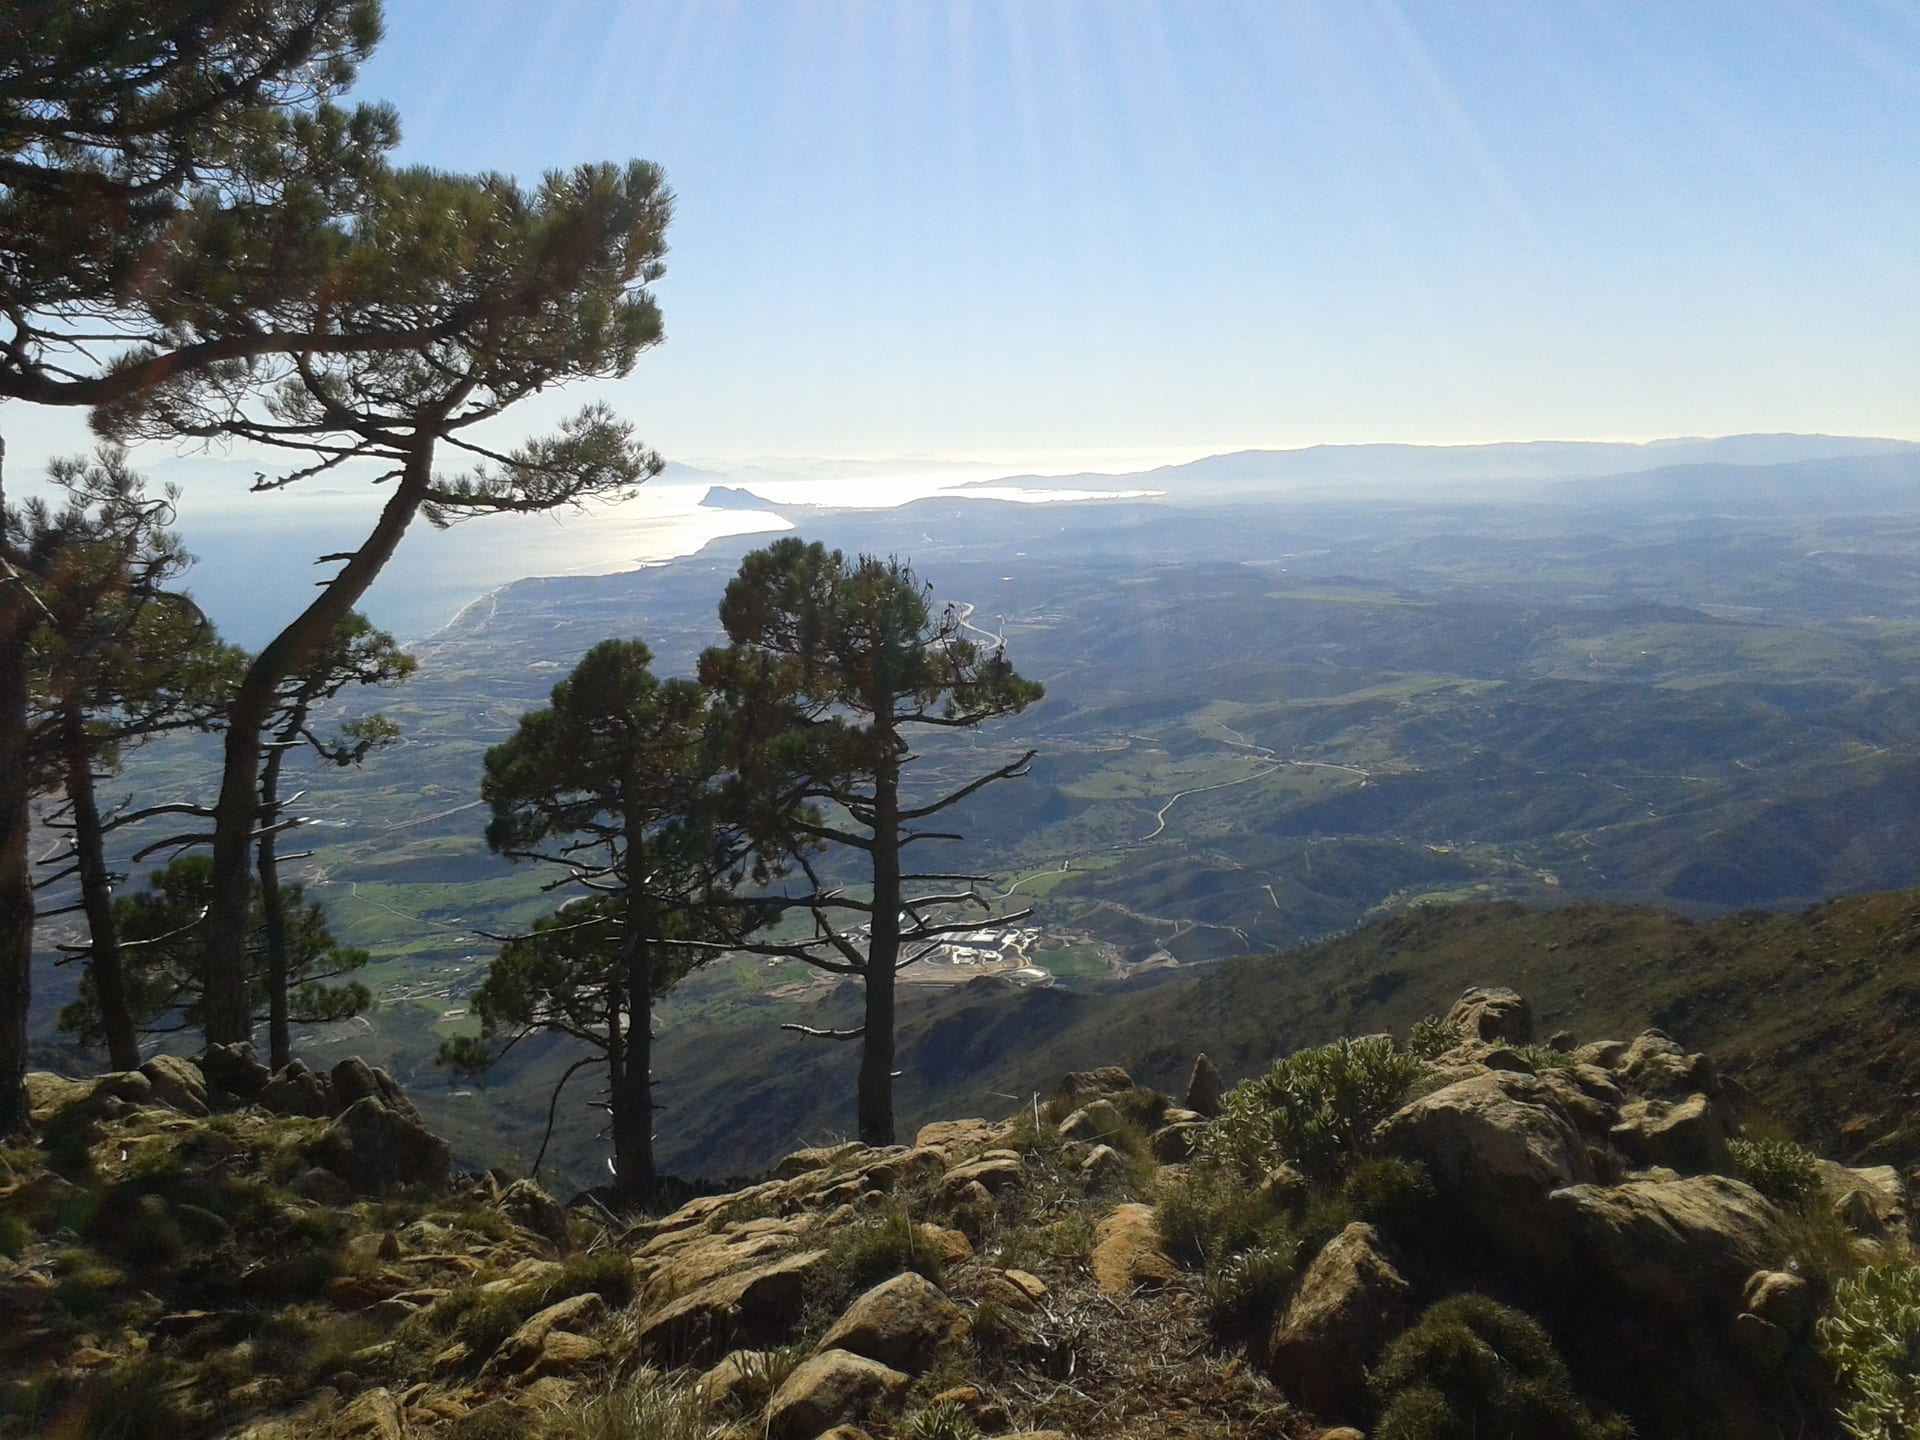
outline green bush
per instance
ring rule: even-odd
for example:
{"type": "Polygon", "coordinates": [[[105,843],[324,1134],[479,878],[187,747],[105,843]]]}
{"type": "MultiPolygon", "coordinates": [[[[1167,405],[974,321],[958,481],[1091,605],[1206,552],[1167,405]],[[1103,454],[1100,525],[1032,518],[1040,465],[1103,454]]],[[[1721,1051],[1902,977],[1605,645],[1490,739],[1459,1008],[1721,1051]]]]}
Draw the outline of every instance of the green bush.
{"type": "Polygon", "coordinates": [[[1410,1236],[1424,1216],[1434,1191],[1425,1166],[1419,1162],[1390,1157],[1373,1157],[1356,1162],[1341,1183],[1340,1195],[1353,1215],[1391,1234],[1410,1236]]]}
{"type": "Polygon", "coordinates": [[[1297,1246],[1289,1241],[1283,1244],[1258,1246],[1231,1255],[1206,1271],[1201,1287],[1211,1327],[1218,1336],[1230,1340],[1264,1335],[1292,1293],[1297,1246]]]}
{"type": "Polygon", "coordinates": [[[829,1248],[823,1291],[842,1301],[849,1300],[880,1282],[908,1271],[917,1272],[936,1285],[944,1284],[944,1256],[918,1236],[910,1216],[897,1210],[876,1224],[838,1235],[829,1248]]]}
{"type": "Polygon", "coordinates": [[[1908,1440],[1920,1432],[1920,1268],[1902,1260],[1867,1268],[1836,1283],[1829,1313],[1817,1323],[1818,1343],[1843,1394],[1842,1427],[1853,1440],[1908,1440]]]}
{"type": "Polygon", "coordinates": [[[1464,1029],[1456,1023],[1452,1025],[1439,1017],[1429,1016],[1414,1023],[1406,1048],[1406,1052],[1419,1059],[1431,1061],[1462,1043],[1466,1038],[1464,1029]]]}
{"type": "Polygon", "coordinates": [[[1222,1114],[1202,1138],[1196,1158],[1202,1166],[1215,1165],[1234,1169],[1252,1184],[1286,1160],[1298,1166],[1310,1179],[1331,1180],[1350,1158],[1367,1154],[1373,1128],[1392,1113],[1421,1069],[1422,1062],[1380,1036],[1304,1049],[1276,1063],[1267,1074],[1234,1087],[1223,1099],[1222,1114]]]}
{"type": "Polygon", "coordinates": [[[1616,1418],[1597,1419],[1574,1395],[1566,1368],[1543,1329],[1529,1317],[1478,1294],[1457,1294],[1429,1308],[1415,1325],[1390,1345],[1368,1381],[1383,1412],[1373,1433],[1377,1440],[1627,1440],[1631,1428],[1616,1418]]]}
{"type": "Polygon", "coordinates": [[[1816,1155],[1791,1141],[1773,1139],[1763,1140],[1734,1139],[1728,1142],[1728,1151],[1735,1176],[1749,1184],[1769,1199],[1781,1204],[1798,1205],[1819,1191],[1821,1184],[1816,1155]]]}
{"type": "Polygon", "coordinates": [[[1259,1247],[1275,1248],[1293,1243],[1293,1209],[1273,1196],[1242,1179],[1238,1171],[1218,1168],[1193,1168],[1164,1188],[1156,1208],[1156,1223],[1168,1254],[1191,1270],[1218,1266],[1236,1254],[1259,1247]]]}

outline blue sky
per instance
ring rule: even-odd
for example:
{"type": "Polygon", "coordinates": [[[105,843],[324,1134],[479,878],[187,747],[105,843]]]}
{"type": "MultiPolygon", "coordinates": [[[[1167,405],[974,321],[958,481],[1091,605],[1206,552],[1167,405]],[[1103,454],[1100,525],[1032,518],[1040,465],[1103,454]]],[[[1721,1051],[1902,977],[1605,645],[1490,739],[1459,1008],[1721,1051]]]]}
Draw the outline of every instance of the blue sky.
{"type": "MultiPolygon", "coordinates": [[[[1323,442],[1618,438],[1787,430],[1920,437],[1920,13],[1914,4],[1686,4],[1214,0],[913,0],[725,3],[721,0],[387,0],[388,34],[357,91],[399,106],[407,161],[520,176],[583,160],[643,156],[663,164],[679,200],[662,299],[669,340],[608,396],[671,458],[942,457],[1108,470],[1238,448],[1323,442]]],[[[15,417],[23,463],[85,441],[79,416],[15,417]]],[[[583,397],[577,390],[524,419],[542,424],[583,397]]]]}
{"type": "Polygon", "coordinates": [[[614,398],[672,455],[1170,456],[1321,441],[1624,438],[1779,429],[1920,436],[1920,9],[1910,5],[1672,4],[1131,3],[1127,0],[772,4],[388,0],[388,38],[359,88],[400,106],[409,160],[531,176],[580,159],[643,156],[664,164],[679,200],[663,300],[670,339],[614,398]]]}

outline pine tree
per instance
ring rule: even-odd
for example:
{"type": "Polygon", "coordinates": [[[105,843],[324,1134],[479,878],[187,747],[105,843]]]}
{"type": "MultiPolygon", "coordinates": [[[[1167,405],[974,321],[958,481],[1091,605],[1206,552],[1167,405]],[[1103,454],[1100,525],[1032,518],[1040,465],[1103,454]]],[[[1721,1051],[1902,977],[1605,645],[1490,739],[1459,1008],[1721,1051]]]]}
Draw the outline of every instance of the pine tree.
{"type": "Polygon", "coordinates": [[[721,602],[720,618],[732,646],[702,656],[702,677],[724,697],[735,727],[733,754],[763,845],[785,832],[793,859],[814,886],[784,903],[811,916],[813,936],[793,944],[756,946],[859,981],[864,988],[864,1023],[845,1032],[784,1027],[863,1044],[858,1086],[858,1136],[869,1145],[894,1144],[893,1092],[895,976],[942,944],[941,937],[978,928],[982,920],[942,921],[955,905],[989,913],[974,876],[904,869],[901,852],[918,841],[961,838],[919,826],[993,782],[1026,774],[1033,752],[927,800],[902,799],[903,770],[916,756],[913,736],[932,730],[965,729],[1020,712],[1043,696],[1042,686],[1016,675],[998,643],[988,650],[968,637],[964,617],[953,605],[935,613],[930,590],[901,562],[864,556],[850,562],[839,552],[789,536],[747,556],[721,602]],[[807,852],[810,844],[857,853],[870,887],[865,899],[823,882],[807,852]]]}
{"type": "Polygon", "coordinates": [[[104,447],[92,460],[55,461],[50,474],[68,499],[57,511],[37,501],[7,515],[7,542],[36,590],[41,605],[26,644],[31,680],[30,746],[40,787],[65,796],[46,820],[66,841],[45,863],[52,869],[35,888],[76,880],[88,928],[87,944],[72,949],[87,960],[86,974],[99,1000],[104,1040],[114,1069],[133,1069],[141,1063],[135,1027],[126,1003],[112,900],[116,876],[107,863],[108,836],[157,812],[124,803],[102,807],[97,784],[118,772],[124,753],[167,731],[215,729],[245,657],[222,642],[189,597],[170,588],[191,561],[170,531],[174,496],[151,497],[121,451],[104,447]]]}
{"type": "MultiPolygon", "coordinates": [[[[331,104],[380,34],[378,0],[25,0],[0,12],[0,400],[83,407],[117,403],[170,376],[270,352],[290,353],[324,345],[392,345],[402,338],[389,321],[368,332],[295,334],[275,308],[284,298],[336,290],[350,278],[344,233],[328,220],[354,210],[367,188],[380,182],[398,127],[387,107],[331,104]]],[[[0,554],[0,1135],[28,1124],[24,1087],[34,917],[28,848],[29,772],[25,636],[42,607],[14,554],[0,554]]]]}
{"type": "MultiPolygon", "coordinates": [[[[523,716],[512,738],[487,753],[482,794],[493,810],[486,841],[497,852],[561,867],[563,879],[589,893],[505,947],[471,1002],[483,1023],[483,1042],[505,1032],[507,1046],[535,1030],[567,1034],[590,1045],[606,1065],[618,1203],[638,1204],[653,1190],[651,1017],[653,999],[717,946],[736,941],[769,918],[768,907],[737,895],[742,881],[769,879],[744,830],[722,811],[705,692],[691,681],[656,679],[647,647],[637,640],[607,640],[592,648],[553,692],[550,706],[523,716]]],[[[442,1057],[472,1071],[503,1054],[472,1042],[447,1047],[442,1057]]]]}

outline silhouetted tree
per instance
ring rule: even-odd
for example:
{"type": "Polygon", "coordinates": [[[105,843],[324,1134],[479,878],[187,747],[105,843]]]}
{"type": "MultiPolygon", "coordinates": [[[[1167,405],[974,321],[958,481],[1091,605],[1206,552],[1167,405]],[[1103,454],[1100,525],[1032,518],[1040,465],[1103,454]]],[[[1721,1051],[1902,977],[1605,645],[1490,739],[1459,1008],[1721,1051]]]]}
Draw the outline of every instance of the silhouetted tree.
{"type": "Polygon", "coordinates": [[[903,870],[902,851],[918,841],[961,837],[919,827],[989,784],[1027,773],[1033,751],[930,799],[902,800],[902,769],[915,758],[915,732],[969,728],[1019,712],[1042,696],[1042,686],[1016,675],[999,645],[985,649],[970,638],[955,606],[933,611],[930,590],[901,562],[864,556],[850,562],[839,552],[789,536],[747,556],[721,602],[720,619],[732,644],[702,656],[701,676],[722,696],[733,723],[733,760],[763,845],[789,834],[788,854],[813,883],[811,892],[785,901],[811,914],[813,935],[791,944],[754,946],[863,983],[865,1023],[846,1032],[784,1027],[863,1043],[857,1095],[860,1140],[873,1145],[893,1144],[894,987],[898,971],[931,953],[943,936],[977,928],[982,921],[941,922],[956,904],[989,913],[974,876],[903,870]],[[811,843],[858,853],[871,884],[866,898],[823,883],[806,848],[811,843]]]}

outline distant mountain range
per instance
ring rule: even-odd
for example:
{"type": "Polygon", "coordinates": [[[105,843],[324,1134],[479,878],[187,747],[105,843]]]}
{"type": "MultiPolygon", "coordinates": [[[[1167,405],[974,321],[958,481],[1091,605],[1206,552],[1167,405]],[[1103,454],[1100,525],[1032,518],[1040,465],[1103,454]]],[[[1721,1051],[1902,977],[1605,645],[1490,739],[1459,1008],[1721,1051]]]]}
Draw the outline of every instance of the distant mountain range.
{"type": "Polygon", "coordinates": [[[1694,466],[1764,466],[1867,457],[1920,457],[1920,443],[1882,438],[1755,434],[1712,438],[1681,438],[1641,443],[1569,441],[1538,441],[1452,446],[1397,444],[1319,445],[1300,449],[1240,451],[1124,475],[1017,476],[975,483],[1043,488],[1078,488],[1122,479],[1165,491],[1170,500],[1190,502],[1278,489],[1289,493],[1337,488],[1345,498],[1355,498],[1348,487],[1358,484],[1379,491],[1407,489],[1430,493],[1438,486],[1608,477],[1694,466]]]}

